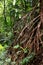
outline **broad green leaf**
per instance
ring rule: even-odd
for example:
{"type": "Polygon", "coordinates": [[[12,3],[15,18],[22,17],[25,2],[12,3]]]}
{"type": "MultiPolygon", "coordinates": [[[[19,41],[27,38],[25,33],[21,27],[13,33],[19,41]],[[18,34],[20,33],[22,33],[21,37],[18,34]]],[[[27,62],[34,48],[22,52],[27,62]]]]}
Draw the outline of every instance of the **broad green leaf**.
{"type": "Polygon", "coordinates": [[[16,49],[21,48],[19,47],[21,46],[17,45],[13,47],[16,49]]]}

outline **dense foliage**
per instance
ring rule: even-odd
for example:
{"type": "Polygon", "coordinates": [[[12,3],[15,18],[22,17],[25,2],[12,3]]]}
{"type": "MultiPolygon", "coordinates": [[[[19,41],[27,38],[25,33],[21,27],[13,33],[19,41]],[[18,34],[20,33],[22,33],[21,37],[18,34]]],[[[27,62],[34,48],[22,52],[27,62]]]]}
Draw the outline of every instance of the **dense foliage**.
{"type": "MultiPolygon", "coordinates": [[[[7,51],[6,51],[6,49],[8,46],[11,45],[14,39],[14,35],[13,35],[13,27],[15,25],[15,23],[17,23],[17,21],[22,18],[22,16],[24,16],[26,13],[30,12],[30,10],[32,10],[32,0],[29,1],[28,0],[0,0],[0,58],[1,60],[0,60],[0,65],[7,65],[7,63],[6,62],[10,62],[10,58],[8,59],[8,58],[6,58],[5,54],[6,54],[7,51]],[[7,61],[5,62],[5,61],[7,61]],[[5,60],[4,60],[5,59],[5,60]],[[3,64],[4,63],[4,64],[3,64]]],[[[18,46],[15,46],[18,47],[18,46]]],[[[21,25],[21,24],[20,25],[21,25]]]]}
{"type": "Polygon", "coordinates": [[[29,0],[18,0],[20,1],[16,0],[2,0],[4,1],[1,0],[0,3],[0,42],[3,43],[11,43],[11,41],[13,38],[13,27],[16,22],[20,19],[23,17],[21,16],[23,16],[27,13],[32,9],[32,0],[28,1],[29,0]]]}

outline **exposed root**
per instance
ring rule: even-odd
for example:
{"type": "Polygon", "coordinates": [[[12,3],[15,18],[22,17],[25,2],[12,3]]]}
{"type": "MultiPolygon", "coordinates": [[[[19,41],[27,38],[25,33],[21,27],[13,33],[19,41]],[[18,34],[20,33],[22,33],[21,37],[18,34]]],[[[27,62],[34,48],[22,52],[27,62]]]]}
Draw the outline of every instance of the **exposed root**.
{"type": "MultiPolygon", "coordinates": [[[[35,57],[31,63],[28,63],[28,65],[43,65],[43,23],[40,19],[40,15],[39,15],[36,17],[22,28],[22,31],[20,31],[18,37],[16,37],[16,44],[15,45],[18,44],[20,45],[20,50],[18,49],[14,49],[12,46],[13,51],[12,49],[12,53],[10,53],[11,57],[11,60],[15,61],[13,60],[15,60],[17,64],[18,65],[20,65],[20,61],[25,57],[29,56],[29,53],[30,55],[33,51],[35,53],[35,57]],[[26,55],[24,52],[24,49],[27,48],[29,49],[29,51],[26,55]],[[17,57],[16,59],[14,55],[18,56],[17,57]],[[19,53],[19,54],[16,53],[20,52],[19,53]]],[[[26,16],[21,19],[25,19],[27,16],[26,14],[26,16]]],[[[8,50],[11,51],[11,48],[8,50]]],[[[30,15],[31,15],[31,14],[30,13],[30,15]]],[[[15,31],[14,32],[15,34],[15,31]]],[[[14,46],[14,45],[13,45],[13,46],[14,46]]]]}

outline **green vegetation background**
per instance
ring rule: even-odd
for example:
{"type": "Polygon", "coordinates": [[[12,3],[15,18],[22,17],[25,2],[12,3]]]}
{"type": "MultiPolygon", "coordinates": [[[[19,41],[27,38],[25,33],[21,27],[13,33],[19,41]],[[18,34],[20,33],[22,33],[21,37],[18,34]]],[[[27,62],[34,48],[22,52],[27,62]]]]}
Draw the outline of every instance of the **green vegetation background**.
{"type": "MultiPolygon", "coordinates": [[[[0,65],[7,65],[8,62],[9,64],[10,65],[11,59],[10,58],[6,58],[6,56],[7,50],[6,50],[12,43],[14,39],[13,28],[13,27],[17,22],[18,20],[22,18],[22,16],[23,16],[28,13],[32,10],[32,0],[0,0],[0,65]]],[[[29,20],[28,21],[29,23],[29,20]]],[[[19,30],[18,29],[18,31],[19,31],[19,30]]],[[[24,61],[25,61],[25,60],[24,59],[24,61]]],[[[15,65],[15,62],[14,63],[15,65]]]]}

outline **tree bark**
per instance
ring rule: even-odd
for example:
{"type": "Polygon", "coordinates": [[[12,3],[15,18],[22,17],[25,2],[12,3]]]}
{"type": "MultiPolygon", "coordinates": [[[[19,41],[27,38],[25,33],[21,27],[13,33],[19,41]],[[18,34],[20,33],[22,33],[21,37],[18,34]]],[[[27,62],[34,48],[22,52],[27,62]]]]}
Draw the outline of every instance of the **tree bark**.
{"type": "Polygon", "coordinates": [[[40,0],[40,18],[42,19],[40,19],[43,25],[43,0],[40,0]]]}

